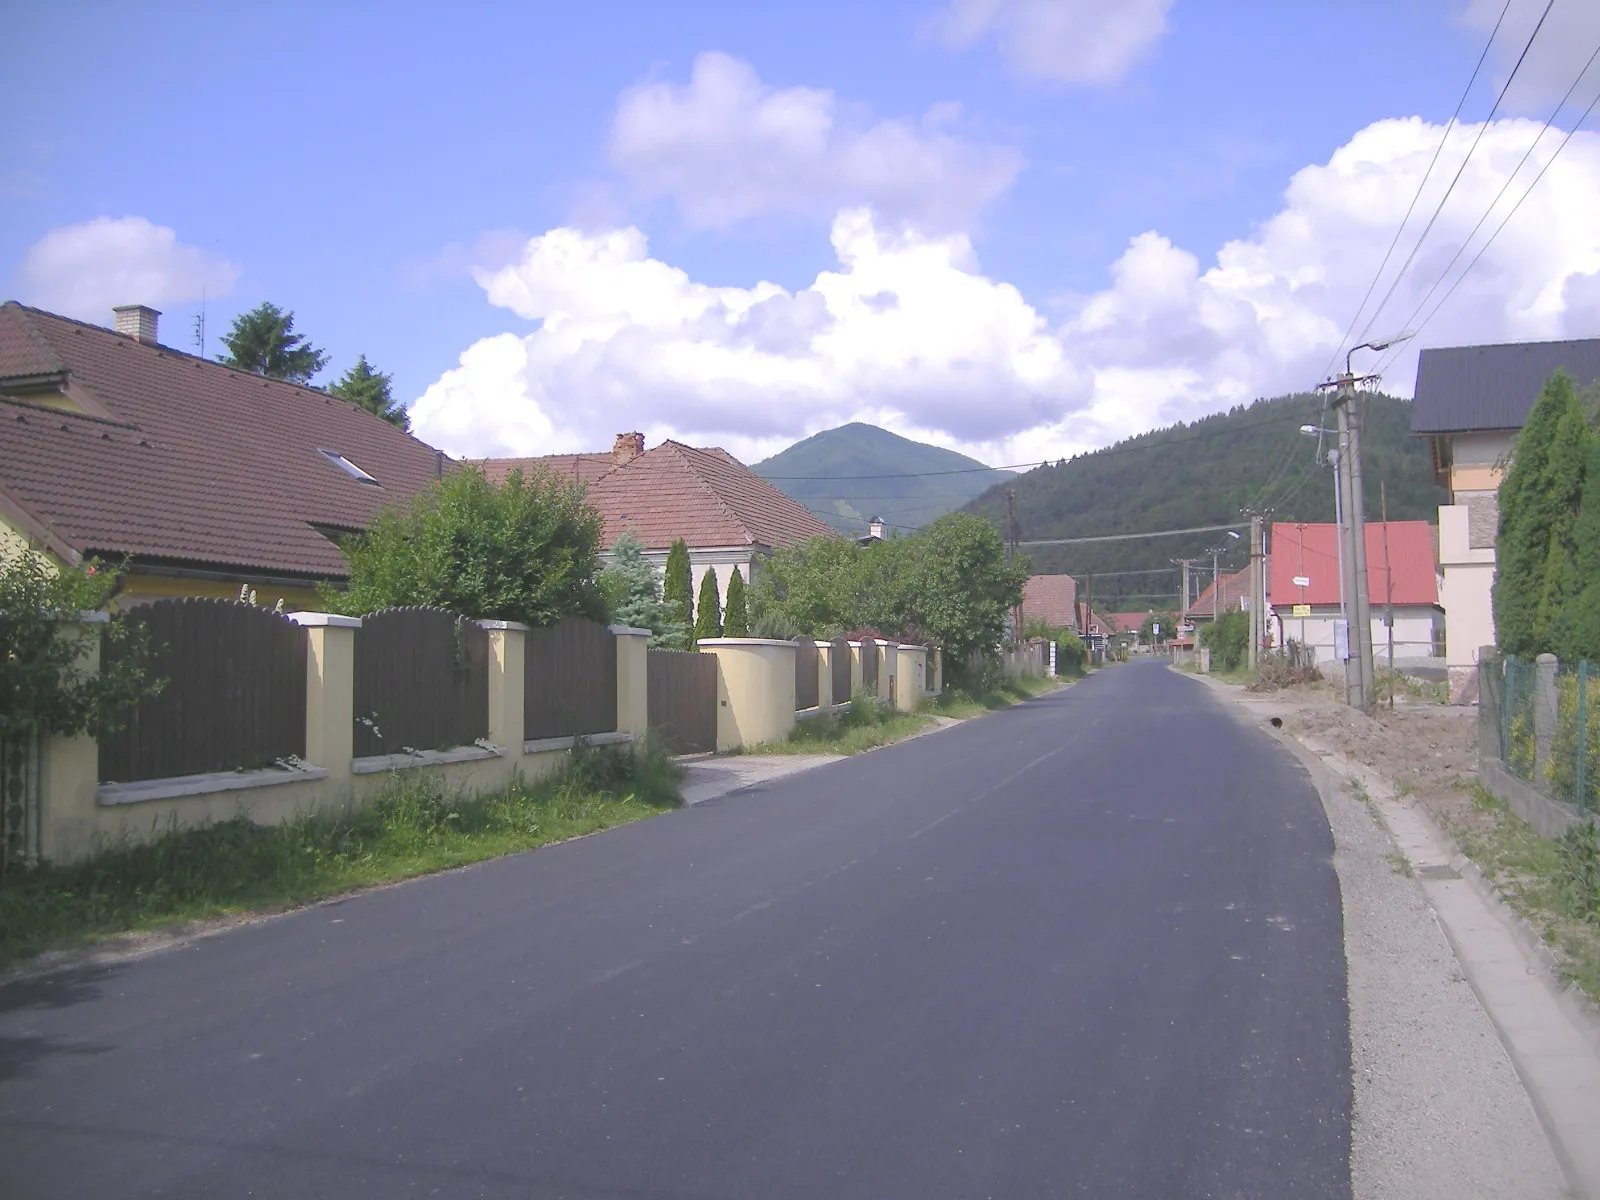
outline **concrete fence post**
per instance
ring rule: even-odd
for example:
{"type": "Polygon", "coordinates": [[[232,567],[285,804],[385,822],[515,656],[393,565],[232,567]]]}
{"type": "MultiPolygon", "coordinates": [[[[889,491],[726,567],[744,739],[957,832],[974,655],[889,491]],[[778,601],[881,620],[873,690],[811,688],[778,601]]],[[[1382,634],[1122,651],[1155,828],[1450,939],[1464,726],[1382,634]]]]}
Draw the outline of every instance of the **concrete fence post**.
{"type": "Polygon", "coordinates": [[[818,707],[825,710],[841,700],[832,696],[832,646],[830,642],[816,640],[817,651],[818,695],[818,707]]]}
{"type": "Polygon", "coordinates": [[[860,641],[849,641],[848,645],[851,658],[850,687],[850,695],[842,700],[852,700],[864,687],[864,670],[862,660],[862,647],[860,641]]]}
{"type": "Polygon", "coordinates": [[[307,629],[306,761],[327,771],[333,792],[349,800],[353,793],[354,657],[356,631],[362,627],[361,618],[318,612],[294,612],[288,618],[307,629]]]}
{"type": "Polygon", "coordinates": [[[1546,784],[1549,759],[1557,722],[1557,691],[1556,682],[1559,663],[1555,654],[1540,654],[1535,661],[1534,701],[1535,745],[1534,784],[1542,789],[1546,784]]]}
{"type": "Polygon", "coordinates": [[[617,731],[632,735],[636,742],[643,742],[648,732],[648,640],[651,635],[649,630],[614,624],[608,628],[616,638],[617,658],[617,731]]]}
{"type": "Polygon", "coordinates": [[[509,770],[519,767],[525,740],[525,663],[528,626],[517,622],[500,620],[485,620],[478,622],[489,634],[489,649],[487,678],[488,698],[488,742],[499,748],[509,770]]]}
{"type": "Polygon", "coordinates": [[[724,751],[755,744],[786,739],[795,727],[795,667],[796,644],[792,641],[749,638],[701,639],[698,650],[717,657],[717,751],[724,751]]]}
{"type": "Polygon", "coordinates": [[[899,656],[899,644],[890,640],[879,643],[879,653],[878,698],[891,707],[895,707],[897,696],[897,684],[896,675],[899,656]]]}
{"type": "MultiPolygon", "coordinates": [[[[86,734],[70,736],[40,735],[37,744],[36,806],[32,843],[24,857],[36,861],[67,862],[84,856],[92,847],[96,822],[96,791],[99,774],[98,740],[86,734]]],[[[86,673],[97,674],[100,667],[100,628],[110,620],[107,613],[83,612],[62,631],[66,637],[78,640],[77,666],[86,673]]]]}

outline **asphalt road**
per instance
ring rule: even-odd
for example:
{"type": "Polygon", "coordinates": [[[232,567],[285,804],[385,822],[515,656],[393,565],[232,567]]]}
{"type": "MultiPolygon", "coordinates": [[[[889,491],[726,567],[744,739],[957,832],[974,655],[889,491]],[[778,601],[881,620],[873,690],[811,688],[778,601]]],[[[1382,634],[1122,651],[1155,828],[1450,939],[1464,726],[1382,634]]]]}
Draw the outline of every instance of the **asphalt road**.
{"type": "Polygon", "coordinates": [[[1348,1197],[1351,1081],[1339,896],[1326,817],[1302,767],[1193,681],[1144,662],[1103,672],[1065,691],[959,727],[592,838],[322,906],[133,961],[0,989],[0,1195],[7,1197],[744,1197],[1348,1197]]]}

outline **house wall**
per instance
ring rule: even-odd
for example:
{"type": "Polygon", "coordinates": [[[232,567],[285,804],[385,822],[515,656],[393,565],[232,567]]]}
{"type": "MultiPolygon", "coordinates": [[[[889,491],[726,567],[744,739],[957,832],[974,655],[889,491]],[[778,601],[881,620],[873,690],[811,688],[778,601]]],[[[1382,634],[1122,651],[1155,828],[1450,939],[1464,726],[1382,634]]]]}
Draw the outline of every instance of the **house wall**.
{"type": "MultiPolygon", "coordinates": [[[[1445,612],[1437,606],[1395,605],[1394,610],[1394,651],[1396,660],[1434,657],[1435,630],[1442,632],[1445,627],[1445,612]]],[[[1281,618],[1283,636],[1315,648],[1317,663],[1336,662],[1335,627],[1340,615],[1337,606],[1313,606],[1311,617],[1294,617],[1290,605],[1274,608],[1276,618],[1281,618]]],[[[1387,659],[1390,632],[1383,622],[1381,604],[1373,605],[1371,636],[1375,659],[1381,666],[1387,659]]]]}
{"type": "Polygon", "coordinates": [[[1502,463],[1508,458],[1515,436],[1514,430],[1452,434],[1449,441],[1451,463],[1449,485],[1451,491],[1491,491],[1497,489],[1503,474],[1502,463]]]}
{"type": "Polygon", "coordinates": [[[1495,575],[1494,535],[1498,519],[1497,491],[1515,436],[1514,431],[1456,434],[1449,439],[1451,459],[1449,484],[1453,503],[1439,508],[1441,589],[1440,599],[1447,616],[1445,655],[1452,697],[1460,699],[1470,691],[1480,647],[1495,644],[1496,637],[1492,611],[1492,591],[1495,575]]]}
{"type": "Polygon", "coordinates": [[[255,589],[255,604],[271,608],[276,607],[281,601],[284,611],[312,611],[321,606],[315,587],[308,585],[298,586],[286,584],[250,583],[242,578],[228,579],[207,579],[129,572],[123,576],[117,600],[120,607],[127,607],[160,599],[193,597],[238,600],[242,585],[255,589]]]}

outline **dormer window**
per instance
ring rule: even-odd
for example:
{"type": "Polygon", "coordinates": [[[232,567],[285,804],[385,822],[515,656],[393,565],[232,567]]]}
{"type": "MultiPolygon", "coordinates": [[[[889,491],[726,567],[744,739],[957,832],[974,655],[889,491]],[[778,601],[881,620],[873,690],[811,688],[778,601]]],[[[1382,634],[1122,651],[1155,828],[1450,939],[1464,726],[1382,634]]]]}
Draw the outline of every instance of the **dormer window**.
{"type": "Polygon", "coordinates": [[[352,462],[342,454],[336,451],[322,448],[318,448],[317,452],[351,478],[363,483],[378,485],[378,480],[352,462]]]}

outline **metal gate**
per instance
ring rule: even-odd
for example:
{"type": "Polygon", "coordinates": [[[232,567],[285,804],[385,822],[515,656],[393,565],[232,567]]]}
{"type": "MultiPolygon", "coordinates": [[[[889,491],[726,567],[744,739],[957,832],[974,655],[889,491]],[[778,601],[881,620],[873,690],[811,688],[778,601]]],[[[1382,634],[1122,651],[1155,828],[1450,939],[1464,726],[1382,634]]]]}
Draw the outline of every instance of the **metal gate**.
{"type": "Polygon", "coordinates": [[[649,726],[658,732],[670,752],[678,754],[715,751],[717,738],[717,660],[712,654],[651,649],[647,655],[647,718],[649,726]]]}

